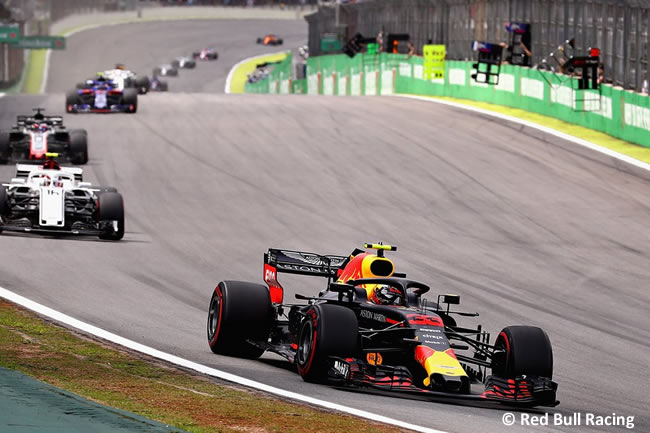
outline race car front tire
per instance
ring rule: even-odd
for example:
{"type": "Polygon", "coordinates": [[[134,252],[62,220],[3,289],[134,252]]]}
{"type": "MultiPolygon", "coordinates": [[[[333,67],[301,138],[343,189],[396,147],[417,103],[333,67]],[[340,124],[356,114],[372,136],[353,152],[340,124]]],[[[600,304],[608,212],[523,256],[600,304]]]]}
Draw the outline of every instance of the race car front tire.
{"type": "Polygon", "coordinates": [[[351,309],[338,305],[326,304],[312,305],[307,309],[298,334],[298,345],[296,357],[297,370],[305,382],[323,383],[327,381],[329,368],[328,361],[330,356],[355,357],[359,350],[358,323],[355,313],[351,309]]]}
{"type": "Polygon", "coordinates": [[[87,130],[71,130],[69,134],[70,138],[70,158],[72,163],[77,165],[86,164],[88,161],[87,134],[87,130]]]}
{"type": "Polygon", "coordinates": [[[137,113],[138,93],[137,89],[129,88],[123,89],[122,100],[122,105],[129,105],[128,113],[137,113]]]}
{"type": "Polygon", "coordinates": [[[210,301],[207,328],[208,343],[213,353],[230,356],[253,359],[259,358],[263,354],[264,350],[249,343],[248,340],[265,342],[268,338],[274,317],[274,313],[268,287],[260,284],[240,281],[221,281],[214,290],[210,301]]]}
{"type": "Polygon", "coordinates": [[[150,80],[148,76],[140,76],[135,79],[135,86],[137,89],[139,94],[147,94],[150,89],[150,80]]]}
{"type": "Polygon", "coordinates": [[[524,375],[537,376],[552,379],[553,371],[553,354],[549,337],[541,328],[530,326],[510,326],[503,329],[499,334],[495,342],[495,349],[492,359],[492,371],[493,375],[505,378],[513,378],[524,375]]]}
{"type": "Polygon", "coordinates": [[[77,91],[78,90],[71,90],[66,93],[66,112],[71,113],[75,111],[71,108],[75,105],[79,104],[81,100],[77,91]]]}
{"type": "Polygon", "coordinates": [[[0,164],[7,164],[10,156],[10,135],[6,132],[0,132],[0,164]]]}
{"type": "Polygon", "coordinates": [[[100,223],[110,223],[117,222],[117,230],[109,230],[99,235],[99,239],[116,241],[123,238],[125,230],[124,217],[124,206],[121,194],[114,192],[105,192],[99,196],[99,219],[100,223]]]}

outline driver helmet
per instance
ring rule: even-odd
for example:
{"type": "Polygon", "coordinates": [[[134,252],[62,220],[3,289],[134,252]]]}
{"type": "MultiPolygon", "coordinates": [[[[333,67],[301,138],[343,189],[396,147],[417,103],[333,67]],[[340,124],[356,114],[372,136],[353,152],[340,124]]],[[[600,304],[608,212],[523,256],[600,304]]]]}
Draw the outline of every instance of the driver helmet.
{"type": "Polygon", "coordinates": [[[45,132],[48,129],[46,124],[43,124],[35,123],[32,125],[32,129],[35,131],[45,132]]]}
{"type": "Polygon", "coordinates": [[[402,305],[404,296],[402,291],[398,288],[387,285],[377,285],[372,291],[370,298],[370,300],[376,304],[383,305],[402,305]]]}
{"type": "Polygon", "coordinates": [[[121,70],[125,70],[126,68],[124,64],[119,63],[115,65],[115,69],[121,70]]]}

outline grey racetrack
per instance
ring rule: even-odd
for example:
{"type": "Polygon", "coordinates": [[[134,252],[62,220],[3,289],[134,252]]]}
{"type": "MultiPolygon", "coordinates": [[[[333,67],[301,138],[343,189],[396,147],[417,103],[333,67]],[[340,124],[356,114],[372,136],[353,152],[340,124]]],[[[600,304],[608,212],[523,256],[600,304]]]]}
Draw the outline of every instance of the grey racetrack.
{"type": "MultiPolygon", "coordinates": [[[[93,30],[71,36],[67,51],[52,55],[47,95],[0,97],[0,127],[7,127],[21,114],[40,104],[53,114],[64,111],[64,91],[89,74],[121,61],[136,70],[145,70],[197,47],[214,43],[221,55],[218,63],[200,63],[195,71],[182,71],[179,79],[169,79],[174,92],[142,96],[137,115],[65,115],[67,125],[88,129],[90,161],[85,170],[88,181],[120,189],[126,202],[126,236],[122,242],[0,234],[0,286],[84,321],[164,351],[275,386],[447,432],[601,432],[628,431],[622,426],[505,427],[501,420],[505,409],[464,406],[354,393],[306,383],[280,359],[266,354],[260,362],[212,355],[205,336],[208,301],[216,283],[223,278],[262,282],[262,255],[270,246],[345,255],[366,241],[394,242],[399,250],[391,255],[400,271],[432,285],[432,293],[460,293],[464,310],[481,312],[480,318],[461,322],[470,325],[481,323],[495,335],[505,325],[526,324],[544,327],[553,344],[560,405],[549,412],[635,415],[635,432],[650,432],[647,367],[650,335],[650,174],[537,131],[454,108],[394,97],[319,97],[220,94],[228,69],[240,59],[268,50],[253,43],[258,34],[273,31],[285,36],[289,48],[306,40],[306,25],[301,22],[174,22],[172,34],[163,22],[120,26],[121,32],[93,30]],[[90,53],[104,51],[106,62],[90,53]]],[[[323,280],[280,276],[290,301],[295,293],[312,294],[322,288],[323,280]]],[[[0,180],[9,180],[14,168],[0,167],[0,180]]]]}

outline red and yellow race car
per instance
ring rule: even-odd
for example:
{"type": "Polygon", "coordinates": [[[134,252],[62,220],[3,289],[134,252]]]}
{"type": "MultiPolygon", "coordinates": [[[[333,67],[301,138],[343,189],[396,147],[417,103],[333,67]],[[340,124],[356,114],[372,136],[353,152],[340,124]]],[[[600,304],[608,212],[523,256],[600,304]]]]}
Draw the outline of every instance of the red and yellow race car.
{"type": "Polygon", "coordinates": [[[380,244],[365,244],[366,250],[356,249],[348,256],[324,255],[291,250],[271,249],[265,254],[263,278],[267,285],[240,281],[221,281],[214,290],[210,301],[207,328],[208,344],[216,354],[258,359],[266,350],[278,354],[295,364],[304,381],[423,395],[436,399],[469,400],[528,406],[556,406],[557,383],[553,382],[553,357],[550,339],[541,328],[530,326],[508,326],[499,333],[494,344],[490,343],[490,334],[481,327],[471,328],[458,325],[455,318],[479,315],[452,310],[451,306],[460,304],[459,295],[438,295],[437,302],[427,302],[423,295],[429,291],[429,286],[406,278],[406,274],[396,272],[393,262],[385,256],[385,251],[396,251],[396,247],[380,244]],[[303,304],[284,303],[284,290],[277,278],[278,272],[321,277],[327,280],[325,288],[315,296],[295,295],[303,304]]]}
{"type": "Polygon", "coordinates": [[[262,44],[266,46],[273,46],[282,45],[283,43],[283,39],[273,34],[268,34],[263,37],[261,37],[257,38],[257,44],[262,44]]]}

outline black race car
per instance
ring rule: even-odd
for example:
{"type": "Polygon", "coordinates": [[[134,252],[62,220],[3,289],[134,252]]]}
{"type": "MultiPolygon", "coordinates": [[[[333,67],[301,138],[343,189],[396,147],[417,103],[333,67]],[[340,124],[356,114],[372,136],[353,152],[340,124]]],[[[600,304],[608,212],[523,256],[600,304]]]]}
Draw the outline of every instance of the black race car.
{"type": "Polygon", "coordinates": [[[17,116],[17,122],[10,130],[0,131],[0,164],[5,164],[11,161],[43,161],[48,158],[54,158],[61,161],[68,161],[74,164],[85,164],[88,160],[87,131],[83,129],[67,129],[63,124],[63,118],[59,116],[47,116],[43,114],[44,108],[35,108],[36,113],[30,116],[24,115],[17,116]]]}
{"type": "Polygon", "coordinates": [[[270,249],[264,256],[264,285],[240,281],[220,281],[210,300],[207,327],[208,344],[214,353],[255,359],[267,351],[276,353],[293,363],[304,380],[341,386],[416,394],[434,399],[494,402],[525,406],[555,406],[557,384],[552,381],[553,358],[550,340],[542,329],[530,326],[508,326],[499,333],[494,344],[490,343],[490,335],[479,326],[474,328],[458,325],[454,317],[478,316],[478,313],[457,312],[449,307],[460,303],[459,295],[439,295],[437,302],[429,302],[421,296],[429,291],[429,286],[406,278],[405,274],[395,273],[392,261],[384,257],[384,251],[397,248],[379,244],[366,244],[366,248],[377,249],[377,254],[355,249],[350,256],[323,255],[289,250],[270,249]],[[284,303],[282,287],[276,277],[280,272],[325,277],[329,284],[316,296],[295,295],[307,304],[284,303]]]}

